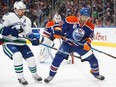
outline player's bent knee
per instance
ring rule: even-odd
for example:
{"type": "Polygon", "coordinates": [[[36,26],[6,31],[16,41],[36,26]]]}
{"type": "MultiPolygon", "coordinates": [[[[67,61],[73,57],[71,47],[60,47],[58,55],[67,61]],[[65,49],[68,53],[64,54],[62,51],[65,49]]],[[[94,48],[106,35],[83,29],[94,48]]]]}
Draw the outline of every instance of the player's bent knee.
{"type": "Polygon", "coordinates": [[[22,61],[22,54],[20,52],[16,52],[15,54],[14,52],[12,59],[13,57],[14,63],[16,63],[16,62],[20,64],[22,61]]]}
{"type": "Polygon", "coordinates": [[[27,62],[29,66],[33,67],[33,65],[34,67],[36,63],[34,57],[30,57],[26,59],[27,62]]]}
{"type": "Polygon", "coordinates": [[[63,58],[67,60],[69,56],[69,55],[59,52],[57,52],[56,55],[61,55],[59,56],[65,57],[63,58]]]}
{"type": "Polygon", "coordinates": [[[94,57],[94,55],[92,51],[91,50],[89,51],[83,55],[81,56],[81,60],[82,62],[87,61],[88,61],[94,57]]]}

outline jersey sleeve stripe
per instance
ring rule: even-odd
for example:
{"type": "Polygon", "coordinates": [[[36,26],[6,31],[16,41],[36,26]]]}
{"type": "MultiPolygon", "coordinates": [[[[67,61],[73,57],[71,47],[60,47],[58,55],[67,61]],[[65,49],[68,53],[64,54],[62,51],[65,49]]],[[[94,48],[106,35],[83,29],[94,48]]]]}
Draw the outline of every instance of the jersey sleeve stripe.
{"type": "Polygon", "coordinates": [[[79,22],[77,17],[75,16],[70,16],[66,18],[66,22],[70,24],[75,24],[76,23],[77,24],[79,22]]]}

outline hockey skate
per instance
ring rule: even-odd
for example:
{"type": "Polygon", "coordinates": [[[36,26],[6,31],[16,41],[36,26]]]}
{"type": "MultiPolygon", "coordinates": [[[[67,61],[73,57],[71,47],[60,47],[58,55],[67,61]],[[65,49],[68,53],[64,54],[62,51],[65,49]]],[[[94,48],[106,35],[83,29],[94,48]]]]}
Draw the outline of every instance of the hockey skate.
{"type": "Polygon", "coordinates": [[[48,83],[54,78],[52,76],[48,76],[48,77],[44,79],[45,84],[46,83],[48,83]]]}
{"type": "Polygon", "coordinates": [[[42,78],[37,74],[32,74],[33,79],[37,81],[42,81],[42,78]]]}
{"type": "Polygon", "coordinates": [[[97,75],[99,76],[93,76],[96,78],[100,80],[104,80],[106,78],[102,75],[97,75]]]}
{"type": "Polygon", "coordinates": [[[25,79],[24,77],[19,79],[18,78],[19,83],[23,85],[28,85],[28,83],[25,79]]]}
{"type": "Polygon", "coordinates": [[[93,76],[99,80],[104,80],[106,78],[102,75],[94,75],[91,69],[90,72],[93,76]]]}

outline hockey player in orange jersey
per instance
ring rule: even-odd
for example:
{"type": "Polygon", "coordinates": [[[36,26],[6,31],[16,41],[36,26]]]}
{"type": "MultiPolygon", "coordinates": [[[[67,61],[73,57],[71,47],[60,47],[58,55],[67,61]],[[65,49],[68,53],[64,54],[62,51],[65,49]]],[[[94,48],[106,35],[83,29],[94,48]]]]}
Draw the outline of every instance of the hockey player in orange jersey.
{"type": "MultiPolygon", "coordinates": [[[[86,61],[89,62],[91,70],[90,71],[92,75],[96,78],[100,80],[104,80],[106,78],[102,75],[100,75],[99,70],[99,66],[98,61],[93,52],[91,49],[91,42],[93,38],[94,28],[94,24],[88,21],[90,17],[90,10],[88,7],[84,7],[80,9],[80,15],[79,17],[73,16],[69,16],[65,18],[64,23],[62,27],[62,31],[60,30],[58,30],[54,31],[58,33],[53,33],[59,35],[59,37],[61,36],[64,40],[64,36],[66,38],[61,45],[59,49],[60,50],[64,51],[65,52],[70,53],[74,52],[78,53],[81,57],[82,62],[86,61]],[[82,44],[79,44],[80,43],[82,44]]],[[[58,51],[56,54],[54,59],[51,65],[49,75],[48,77],[43,80],[47,83],[48,83],[53,79],[57,72],[57,71],[63,60],[69,58],[67,57],[68,55],[62,52],[58,51]]]]}

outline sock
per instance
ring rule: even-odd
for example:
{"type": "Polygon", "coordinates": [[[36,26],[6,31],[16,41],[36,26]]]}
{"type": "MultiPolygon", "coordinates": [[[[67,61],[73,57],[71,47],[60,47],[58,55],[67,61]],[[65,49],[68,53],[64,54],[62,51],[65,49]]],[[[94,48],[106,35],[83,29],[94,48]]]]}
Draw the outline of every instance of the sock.
{"type": "Polygon", "coordinates": [[[98,61],[94,55],[93,55],[91,59],[87,61],[90,63],[91,71],[91,72],[94,76],[99,75],[99,66],[98,61]]]}
{"type": "Polygon", "coordinates": [[[34,57],[29,57],[31,58],[27,58],[26,60],[28,64],[29,69],[32,74],[36,73],[37,71],[36,63],[34,57]]]}
{"type": "Polygon", "coordinates": [[[50,72],[49,75],[53,77],[53,75],[54,77],[61,63],[64,59],[64,57],[60,55],[57,54],[54,59],[50,68],[50,72]]]}
{"type": "Polygon", "coordinates": [[[16,52],[15,54],[14,52],[13,58],[14,68],[18,78],[23,78],[24,77],[23,73],[23,69],[22,56],[20,52],[16,52]]]}

